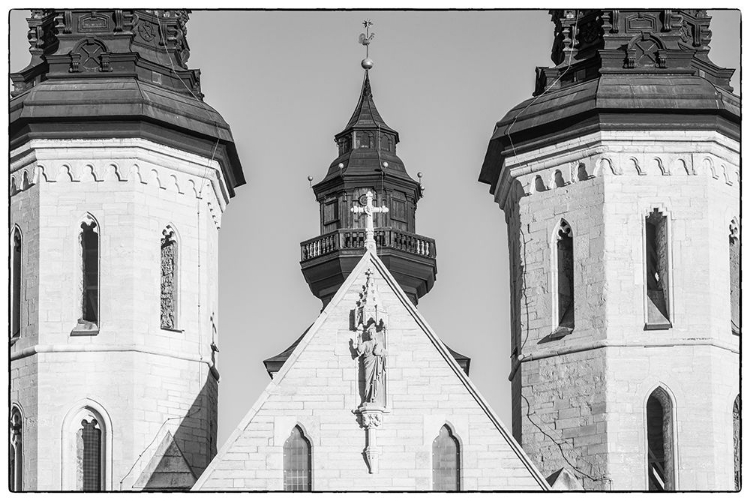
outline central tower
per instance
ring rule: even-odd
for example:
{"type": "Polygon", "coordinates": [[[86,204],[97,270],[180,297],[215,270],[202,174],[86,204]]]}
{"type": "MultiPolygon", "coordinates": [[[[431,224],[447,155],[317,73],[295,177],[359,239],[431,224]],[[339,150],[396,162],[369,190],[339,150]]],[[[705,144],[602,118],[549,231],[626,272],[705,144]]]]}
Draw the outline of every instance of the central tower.
{"type": "MultiPolygon", "coordinates": [[[[437,271],[435,240],[415,234],[415,214],[418,200],[423,196],[421,184],[410,177],[395,150],[399,140],[399,133],[387,125],[375,106],[369,73],[374,63],[367,57],[361,62],[365,72],[360,95],[353,114],[343,130],[334,137],[339,153],[329,167],[324,179],[312,187],[320,207],[320,236],[301,242],[301,268],[313,294],[327,304],[364,253],[365,236],[364,221],[350,211],[353,205],[363,205],[367,191],[373,192],[375,204],[389,207],[389,212],[376,214],[374,223],[379,255],[414,304],[433,287],[437,271]]],[[[362,36],[361,42],[368,46],[370,38],[362,36]]]]}

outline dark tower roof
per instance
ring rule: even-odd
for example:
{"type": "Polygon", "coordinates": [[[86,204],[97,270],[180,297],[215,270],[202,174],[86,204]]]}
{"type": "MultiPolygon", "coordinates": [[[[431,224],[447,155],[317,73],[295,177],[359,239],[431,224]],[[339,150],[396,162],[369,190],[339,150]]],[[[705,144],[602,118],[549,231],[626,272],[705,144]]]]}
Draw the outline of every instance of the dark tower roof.
{"type": "Polygon", "coordinates": [[[35,9],[28,20],[31,61],[26,68],[10,75],[14,88],[10,105],[10,144],[12,149],[31,138],[93,138],[140,137],[217,160],[221,165],[231,196],[235,187],[244,184],[245,180],[229,126],[218,112],[204,102],[200,84],[200,71],[186,67],[190,53],[187,38],[188,10],[139,10],[35,9]]]}
{"type": "Polygon", "coordinates": [[[555,33],[551,57],[556,66],[548,68],[538,67],[534,96],[515,107],[497,123],[486,154],[479,180],[490,185],[493,193],[500,176],[503,159],[511,145],[511,133],[514,154],[546,146],[601,130],[645,130],[671,128],[698,130],[718,130],[732,138],[739,139],[740,100],[733,93],[729,82],[734,70],[717,67],[709,58],[710,19],[705,10],[594,10],[550,10],[555,33]]]}
{"type": "Polygon", "coordinates": [[[315,186],[316,196],[319,192],[319,188],[326,188],[330,180],[339,176],[349,179],[359,176],[381,176],[384,161],[389,165],[384,172],[388,176],[400,180],[404,188],[419,194],[419,183],[409,176],[402,160],[396,155],[396,146],[400,140],[398,132],[387,125],[375,105],[368,71],[365,71],[361,92],[355,109],[345,128],[334,137],[339,149],[339,156],[331,163],[324,179],[315,186]],[[340,163],[344,165],[344,169],[339,168],[340,163]],[[365,144],[366,140],[373,144],[365,144]]]}
{"type": "Polygon", "coordinates": [[[379,127],[383,129],[397,134],[397,132],[390,128],[382,118],[375,105],[369,78],[369,71],[366,71],[359,100],[352,116],[343,131],[339,135],[344,134],[355,128],[364,128],[379,127]]]}
{"type": "Polygon", "coordinates": [[[434,240],[416,234],[416,205],[422,194],[421,184],[408,174],[403,162],[396,154],[399,133],[386,124],[375,104],[368,69],[366,69],[359,97],[354,112],[343,130],[334,136],[339,154],[331,163],[323,180],[312,187],[321,209],[321,236],[303,242],[301,259],[302,271],[314,294],[326,304],[364,253],[364,228],[359,217],[351,213],[351,209],[369,191],[375,194],[375,205],[385,205],[390,211],[375,217],[376,237],[379,256],[414,303],[432,288],[436,273],[436,250],[434,240]]]}

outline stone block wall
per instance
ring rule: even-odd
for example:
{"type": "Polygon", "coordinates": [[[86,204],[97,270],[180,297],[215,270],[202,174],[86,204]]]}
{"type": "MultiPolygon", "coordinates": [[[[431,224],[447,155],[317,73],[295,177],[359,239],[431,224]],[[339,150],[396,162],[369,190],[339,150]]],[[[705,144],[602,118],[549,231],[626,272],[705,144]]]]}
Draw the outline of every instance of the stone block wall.
{"type": "Polygon", "coordinates": [[[672,394],[691,395],[675,399],[676,488],[732,490],[732,475],[731,406],[739,390],[739,338],[731,332],[729,257],[729,224],[739,213],[739,146],[721,134],[683,131],[617,132],[611,130],[508,158],[495,197],[506,213],[511,253],[513,370],[511,374],[514,408],[514,433],[520,433],[523,446],[546,476],[570,463],[586,489],[646,489],[645,401],[660,383],[672,394]],[[667,216],[670,329],[646,330],[645,218],[655,208],[667,216]],[[556,321],[554,306],[555,296],[554,229],[562,217],[571,225],[574,244],[575,330],[560,339],[548,338],[556,321]]]}
{"type": "Polygon", "coordinates": [[[377,431],[376,443],[380,451],[378,473],[369,473],[363,454],[366,444],[365,432],[354,411],[361,403],[358,363],[351,344],[356,334],[351,327],[351,315],[365,281],[361,268],[353,273],[268,387],[195,486],[194,490],[283,490],[283,444],[298,424],[312,445],[312,490],[335,491],[432,491],[432,444],[442,426],[448,424],[460,443],[461,490],[534,490],[543,488],[511,444],[512,440],[490,415],[476,394],[459,375],[461,369],[441,351],[427,334],[425,325],[409,312],[406,295],[397,296],[382,275],[376,272],[375,281],[381,300],[388,313],[386,378],[387,410],[377,431]]]}
{"type": "Polygon", "coordinates": [[[70,141],[33,140],[13,152],[12,177],[32,179],[31,187],[12,196],[11,219],[34,239],[38,260],[26,270],[34,297],[27,296],[27,304],[38,309],[36,326],[26,326],[11,351],[11,399],[17,399],[39,434],[35,445],[31,434],[25,445],[27,489],[66,489],[62,428],[67,413],[90,404],[111,421],[111,455],[107,460],[107,489],[138,489],[140,472],[146,466],[165,433],[169,431],[196,475],[200,474],[216,452],[217,378],[211,343],[218,342],[218,227],[228,196],[219,167],[206,159],[139,139],[70,141]],[[70,335],[80,316],[80,222],[88,213],[96,220],[99,232],[99,330],[93,335],[70,335]],[[176,230],[178,245],[178,320],[174,330],[160,328],[161,234],[168,224],[176,230]],[[32,194],[39,202],[30,205],[32,194]]]}

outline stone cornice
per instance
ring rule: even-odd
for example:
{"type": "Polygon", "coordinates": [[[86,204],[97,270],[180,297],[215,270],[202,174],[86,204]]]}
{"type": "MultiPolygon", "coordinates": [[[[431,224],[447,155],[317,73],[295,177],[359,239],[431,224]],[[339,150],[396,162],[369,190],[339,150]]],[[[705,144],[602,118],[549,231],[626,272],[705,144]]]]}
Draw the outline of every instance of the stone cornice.
{"type": "Polygon", "coordinates": [[[43,345],[37,344],[22,349],[10,354],[10,362],[43,353],[94,353],[117,352],[128,352],[149,354],[193,362],[203,363],[208,366],[213,377],[218,381],[220,380],[220,375],[213,362],[209,359],[200,356],[169,350],[132,345],[119,345],[97,344],[76,345],[64,344],[51,344],[43,345]]]}

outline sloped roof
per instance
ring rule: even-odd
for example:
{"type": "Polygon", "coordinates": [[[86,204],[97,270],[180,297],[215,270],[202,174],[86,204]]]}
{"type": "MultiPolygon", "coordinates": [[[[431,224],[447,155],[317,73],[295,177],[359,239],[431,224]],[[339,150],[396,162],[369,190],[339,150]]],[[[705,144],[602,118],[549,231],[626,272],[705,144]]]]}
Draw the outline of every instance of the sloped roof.
{"type": "Polygon", "coordinates": [[[383,263],[376,254],[368,250],[331,300],[293,350],[288,359],[277,375],[268,385],[195,484],[192,490],[199,490],[211,476],[218,464],[229,451],[272,394],[275,388],[283,383],[285,377],[293,368],[297,360],[311,342],[332,313],[336,310],[353,285],[368,268],[375,268],[387,285],[437,350],[447,364],[499,432],[512,451],[527,469],[531,476],[544,491],[549,489],[548,483],[505,427],[505,426],[473,384],[450,352],[412,303],[383,263]]]}
{"type": "Polygon", "coordinates": [[[368,72],[366,70],[359,99],[351,118],[345,127],[344,131],[355,128],[379,128],[393,132],[397,132],[386,124],[376,107],[374,101],[368,72]]]}

